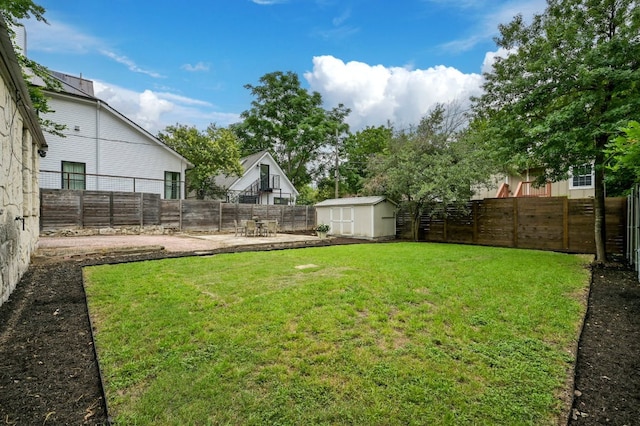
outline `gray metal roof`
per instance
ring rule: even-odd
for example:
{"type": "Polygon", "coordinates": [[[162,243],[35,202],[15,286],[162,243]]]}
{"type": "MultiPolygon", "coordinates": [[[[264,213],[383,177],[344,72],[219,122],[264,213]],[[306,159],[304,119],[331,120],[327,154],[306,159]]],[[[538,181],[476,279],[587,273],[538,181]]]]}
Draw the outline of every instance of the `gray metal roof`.
{"type": "Polygon", "coordinates": [[[247,156],[240,159],[240,162],[243,169],[243,175],[239,176],[227,176],[222,174],[215,176],[214,181],[217,186],[224,188],[229,188],[236,182],[242,178],[246,171],[259,161],[269,151],[263,150],[247,156]]]}
{"type": "Polygon", "coordinates": [[[367,197],[351,197],[347,198],[331,199],[325,200],[319,203],[315,204],[316,207],[337,206],[360,205],[375,205],[380,203],[386,200],[390,202],[395,205],[397,204],[390,200],[388,200],[383,196],[369,196],[367,197]]]}

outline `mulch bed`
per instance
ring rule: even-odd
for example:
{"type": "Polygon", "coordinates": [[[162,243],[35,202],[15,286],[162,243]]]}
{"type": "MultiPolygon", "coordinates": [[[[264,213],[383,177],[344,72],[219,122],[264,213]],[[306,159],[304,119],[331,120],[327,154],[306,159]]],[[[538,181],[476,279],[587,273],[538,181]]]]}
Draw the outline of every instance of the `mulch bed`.
{"type": "MultiPolygon", "coordinates": [[[[84,290],[82,284],[82,267],[91,264],[161,258],[166,254],[157,253],[135,256],[33,263],[8,301],[0,307],[0,422],[9,425],[103,425],[109,423],[92,340],[84,290]]],[[[634,273],[624,268],[594,268],[589,305],[577,356],[574,405],[569,419],[570,425],[599,425],[603,424],[630,425],[639,423],[640,385],[640,286],[634,273]]]]}

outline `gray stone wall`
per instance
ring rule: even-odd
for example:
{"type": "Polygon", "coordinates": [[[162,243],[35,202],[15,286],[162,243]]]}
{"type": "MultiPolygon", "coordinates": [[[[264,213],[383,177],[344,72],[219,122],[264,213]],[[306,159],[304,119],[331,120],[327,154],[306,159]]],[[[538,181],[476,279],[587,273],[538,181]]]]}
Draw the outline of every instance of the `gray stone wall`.
{"type": "Polygon", "coordinates": [[[24,127],[24,123],[19,110],[6,83],[2,81],[0,85],[0,139],[2,143],[0,154],[0,304],[5,302],[28,267],[31,254],[35,248],[39,232],[39,203],[37,177],[38,161],[37,146],[34,146],[29,130],[24,127]]]}

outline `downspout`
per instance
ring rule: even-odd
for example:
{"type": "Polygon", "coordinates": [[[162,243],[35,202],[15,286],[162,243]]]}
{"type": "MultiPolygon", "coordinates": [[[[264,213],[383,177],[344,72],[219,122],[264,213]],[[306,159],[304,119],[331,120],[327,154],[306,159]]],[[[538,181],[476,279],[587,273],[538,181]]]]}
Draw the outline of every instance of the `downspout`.
{"type": "MultiPolygon", "coordinates": [[[[101,172],[100,163],[100,115],[101,101],[97,99],[96,114],[96,120],[95,141],[96,155],[95,162],[96,160],[95,174],[99,176],[101,172]]],[[[99,177],[96,177],[96,190],[100,190],[100,186],[99,177]]]]}

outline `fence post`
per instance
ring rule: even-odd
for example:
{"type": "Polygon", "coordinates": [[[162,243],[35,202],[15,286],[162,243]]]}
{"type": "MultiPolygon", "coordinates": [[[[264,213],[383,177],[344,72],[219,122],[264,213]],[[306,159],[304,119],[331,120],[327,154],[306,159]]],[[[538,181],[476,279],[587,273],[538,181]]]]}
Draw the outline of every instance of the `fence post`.
{"type": "Polygon", "coordinates": [[[219,201],[219,227],[218,231],[221,232],[222,230],[222,224],[223,220],[222,219],[222,214],[223,210],[222,205],[223,204],[222,201],[219,201]]]}
{"type": "Polygon", "coordinates": [[[114,193],[111,191],[109,193],[109,227],[112,228],[113,228],[113,218],[114,214],[113,210],[114,206],[113,197],[114,193]]]}
{"type": "Polygon", "coordinates": [[[141,231],[144,226],[144,193],[139,193],[140,195],[139,211],[140,219],[140,223],[141,231]]]}
{"type": "Polygon", "coordinates": [[[513,197],[513,247],[518,247],[518,197],[513,197]]]}
{"type": "Polygon", "coordinates": [[[84,228],[84,191],[78,191],[79,196],[78,201],[78,215],[77,222],[79,226],[80,230],[84,228]]]}
{"type": "Polygon", "coordinates": [[[179,202],[179,230],[182,231],[183,229],[183,199],[180,199],[179,202]]]}
{"type": "Polygon", "coordinates": [[[473,235],[472,240],[474,244],[477,243],[478,239],[478,206],[479,202],[473,201],[472,202],[472,209],[473,231],[473,235]]]}
{"type": "Polygon", "coordinates": [[[565,250],[569,250],[569,206],[568,197],[563,198],[563,246],[565,250]]]}

